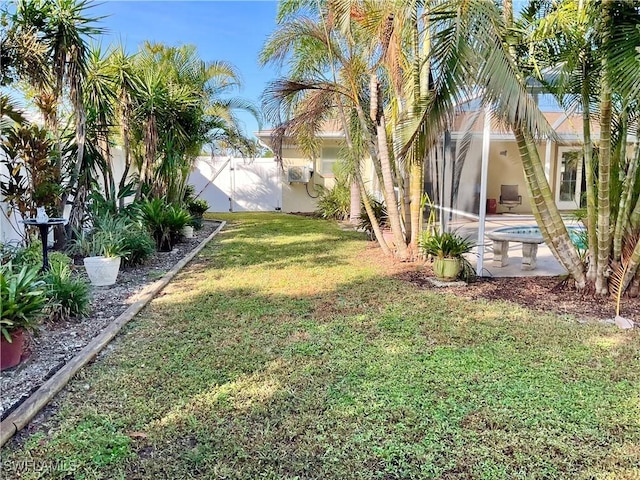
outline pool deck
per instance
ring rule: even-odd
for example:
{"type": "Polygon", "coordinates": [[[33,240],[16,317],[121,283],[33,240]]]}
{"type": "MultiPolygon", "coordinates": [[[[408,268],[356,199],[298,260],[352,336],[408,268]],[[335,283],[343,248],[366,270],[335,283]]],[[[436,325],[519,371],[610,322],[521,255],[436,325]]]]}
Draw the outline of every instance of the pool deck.
{"type": "MultiPolygon", "coordinates": [[[[482,276],[491,277],[507,277],[560,276],[568,273],[554,257],[547,245],[543,243],[539,245],[537,255],[537,265],[535,270],[521,270],[522,258],[522,243],[516,242],[509,242],[509,261],[505,267],[493,266],[493,242],[484,235],[484,262],[482,276]]],[[[529,215],[507,214],[486,216],[485,233],[503,227],[526,226],[537,226],[534,216],[529,215]]],[[[449,222],[449,226],[463,236],[468,236],[477,242],[478,222],[470,221],[460,221],[458,222],[449,222]]],[[[474,248],[474,253],[467,256],[469,260],[476,268],[478,247],[474,248]]],[[[574,224],[572,221],[566,224],[574,224]]]]}

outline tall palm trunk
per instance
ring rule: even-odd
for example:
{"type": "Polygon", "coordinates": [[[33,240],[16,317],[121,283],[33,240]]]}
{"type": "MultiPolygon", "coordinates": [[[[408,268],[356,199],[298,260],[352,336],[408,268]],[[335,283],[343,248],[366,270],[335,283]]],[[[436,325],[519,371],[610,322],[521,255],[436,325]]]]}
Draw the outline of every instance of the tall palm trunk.
{"type": "MultiPolygon", "coordinates": [[[[613,240],[613,259],[618,260],[621,258],[622,246],[624,236],[629,224],[629,215],[631,207],[632,196],[635,188],[637,171],[640,160],[640,142],[636,141],[635,146],[635,157],[630,161],[626,162],[626,149],[623,149],[620,159],[621,163],[622,189],[620,199],[613,240]]],[[[622,142],[626,144],[626,132],[625,130],[622,142]]]]}
{"type": "Polygon", "coordinates": [[[155,113],[151,113],[146,120],[144,128],[144,135],[145,153],[140,171],[139,182],[136,194],[136,201],[141,198],[143,184],[147,179],[149,170],[154,163],[157,151],[158,138],[157,133],[156,118],[155,113]]]}
{"type": "Polygon", "coordinates": [[[581,89],[582,105],[583,151],[585,167],[586,198],[587,200],[587,223],[588,249],[587,258],[588,262],[587,279],[589,282],[594,283],[596,278],[597,254],[597,215],[593,155],[593,145],[591,136],[590,97],[590,91],[587,71],[588,73],[587,59],[584,58],[582,68],[582,85],[581,89]]]}
{"type": "Polygon", "coordinates": [[[371,118],[375,125],[378,144],[378,153],[383,181],[383,194],[387,208],[388,217],[396,248],[396,255],[402,260],[406,260],[409,254],[402,229],[397,201],[394,188],[394,183],[389,152],[385,118],[379,101],[380,97],[378,78],[376,74],[372,72],[370,80],[371,104],[371,118]]]}
{"type": "Polygon", "coordinates": [[[75,81],[72,82],[71,92],[71,96],[73,100],[76,130],[75,134],[76,148],[76,160],[72,169],[69,181],[69,190],[63,196],[65,205],[70,190],[76,190],[70,215],[69,226],[72,229],[79,229],[81,225],[81,220],[84,216],[86,208],[86,199],[81,198],[79,180],[81,175],[84,162],[84,154],[86,139],[86,113],[84,107],[82,96],[82,90],[79,78],[74,77],[75,81]]]}
{"type": "Polygon", "coordinates": [[[349,222],[353,224],[358,224],[361,216],[361,210],[362,196],[360,190],[358,181],[354,179],[350,185],[350,207],[349,222]]]}
{"type": "Polygon", "coordinates": [[[418,241],[421,233],[420,228],[422,212],[422,200],[424,177],[424,164],[422,160],[419,161],[415,160],[410,167],[410,186],[411,190],[410,195],[410,220],[411,228],[410,245],[413,252],[418,252],[418,241]]]}
{"type": "Polygon", "coordinates": [[[119,208],[122,209],[125,205],[125,199],[121,192],[125,189],[131,163],[130,146],[130,125],[131,111],[132,109],[130,96],[126,93],[123,93],[120,98],[122,110],[120,116],[122,143],[123,141],[124,159],[124,170],[119,182],[118,192],[119,202],[119,208]]]}
{"type": "MultiPolygon", "coordinates": [[[[598,169],[598,219],[597,224],[598,232],[598,240],[595,293],[604,295],[608,293],[607,276],[611,246],[610,223],[611,210],[610,205],[610,182],[612,149],[611,130],[612,108],[612,93],[610,79],[611,72],[607,55],[603,55],[602,64],[600,104],[600,143],[598,169]]],[[[604,28],[602,37],[604,46],[608,43],[610,35],[612,0],[603,0],[602,5],[603,24],[604,28]]]]}
{"type": "Polygon", "coordinates": [[[528,191],[532,204],[532,209],[546,244],[550,247],[556,257],[567,270],[575,282],[577,288],[584,288],[586,281],[583,266],[557,208],[541,162],[537,148],[532,138],[523,132],[520,126],[515,126],[514,131],[523,164],[528,191]]]}
{"type": "MultiPolygon", "coordinates": [[[[354,166],[354,173],[355,180],[352,184],[352,191],[355,185],[359,193],[358,197],[361,199],[371,224],[374,235],[384,254],[388,256],[393,255],[384,238],[382,231],[370,202],[366,190],[360,169],[360,165],[356,163],[354,166]]],[[[339,114],[345,136],[345,140],[350,151],[353,152],[354,148],[353,142],[344,110],[342,99],[338,96],[337,101],[339,114]]],[[[353,192],[351,198],[353,203],[354,196],[353,192]]],[[[358,210],[360,209],[360,205],[358,205],[358,210]]]]}
{"type": "Polygon", "coordinates": [[[637,200],[634,208],[630,216],[630,224],[631,226],[634,230],[640,228],[640,195],[637,200]]]}

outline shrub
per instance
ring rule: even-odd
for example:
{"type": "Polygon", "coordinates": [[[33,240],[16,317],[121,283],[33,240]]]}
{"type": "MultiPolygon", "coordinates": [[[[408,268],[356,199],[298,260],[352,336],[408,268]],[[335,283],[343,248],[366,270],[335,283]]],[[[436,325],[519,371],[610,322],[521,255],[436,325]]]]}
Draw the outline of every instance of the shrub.
{"type": "Polygon", "coordinates": [[[54,263],[45,275],[44,280],[47,286],[47,292],[48,302],[46,311],[50,319],[55,320],[59,320],[68,318],[72,316],[85,316],[89,311],[89,288],[86,282],[74,274],[68,264],[54,263]]]}
{"type": "Polygon", "coordinates": [[[43,281],[38,279],[40,266],[23,266],[19,269],[9,263],[0,266],[0,332],[7,341],[11,343],[11,332],[21,328],[34,332],[43,313],[47,300],[43,281]]]}
{"type": "Polygon", "coordinates": [[[167,251],[171,250],[173,243],[177,240],[180,235],[181,229],[191,221],[191,217],[188,212],[176,205],[167,205],[162,199],[155,199],[143,203],[140,208],[141,215],[149,229],[156,243],[157,249],[161,251],[167,251]]]}
{"type": "Polygon", "coordinates": [[[203,224],[203,217],[204,213],[208,210],[209,206],[208,202],[202,199],[191,199],[187,204],[187,210],[192,217],[190,223],[194,228],[198,230],[202,228],[203,224]]]}
{"type": "MultiPolygon", "coordinates": [[[[13,248],[12,256],[7,258],[7,260],[12,262],[14,266],[36,266],[41,267],[43,262],[42,253],[42,244],[40,240],[34,240],[28,246],[13,248]]],[[[48,256],[50,266],[51,265],[60,263],[68,265],[71,264],[72,260],[69,256],[62,252],[56,251],[49,251],[48,256]]]]}
{"type": "Polygon", "coordinates": [[[351,195],[350,189],[345,182],[338,181],[333,188],[329,189],[321,188],[319,195],[316,213],[322,217],[328,219],[343,220],[349,217],[351,195]]]}
{"type": "MultiPolygon", "coordinates": [[[[386,208],[384,203],[373,198],[369,198],[369,201],[375,216],[381,228],[385,228],[388,218],[386,208]]],[[[372,223],[363,204],[362,209],[363,215],[361,216],[358,228],[359,229],[367,233],[372,240],[374,237],[372,223]]]]}
{"type": "Polygon", "coordinates": [[[134,224],[131,228],[125,231],[123,240],[125,249],[128,253],[123,259],[125,266],[134,266],[144,264],[156,250],[156,245],[154,240],[146,229],[134,224]]]}

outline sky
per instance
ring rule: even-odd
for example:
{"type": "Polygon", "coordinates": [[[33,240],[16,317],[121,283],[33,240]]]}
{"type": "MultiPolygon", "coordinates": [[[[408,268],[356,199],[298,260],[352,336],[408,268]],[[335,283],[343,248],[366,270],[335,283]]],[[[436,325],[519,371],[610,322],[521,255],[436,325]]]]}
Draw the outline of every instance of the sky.
{"type": "MultiPolygon", "coordinates": [[[[131,54],[146,40],[177,46],[187,44],[195,45],[202,60],[207,61],[223,60],[232,63],[240,73],[244,87],[234,95],[256,102],[259,106],[260,96],[267,83],[277,77],[277,70],[272,66],[260,67],[258,60],[258,55],[266,39],[274,31],[277,2],[273,0],[251,1],[234,0],[186,1],[140,1],[108,0],[95,4],[87,13],[92,16],[107,16],[98,24],[108,30],[99,40],[103,47],[121,41],[131,54]]],[[[250,134],[259,129],[256,121],[250,114],[240,113],[239,117],[244,124],[246,132],[250,134]]]]}

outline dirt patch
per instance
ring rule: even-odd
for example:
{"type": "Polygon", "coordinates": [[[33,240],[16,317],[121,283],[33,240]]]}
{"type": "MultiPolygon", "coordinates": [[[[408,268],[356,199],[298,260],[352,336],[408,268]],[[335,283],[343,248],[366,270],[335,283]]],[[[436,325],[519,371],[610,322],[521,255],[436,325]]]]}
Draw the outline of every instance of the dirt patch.
{"type": "MultiPolygon", "coordinates": [[[[616,302],[613,298],[596,295],[591,290],[581,291],[576,290],[571,282],[558,277],[512,277],[508,278],[482,278],[465,286],[446,288],[446,291],[468,299],[502,300],[512,302],[536,311],[545,312],[551,312],[562,315],[567,314],[572,315],[581,320],[593,320],[610,321],[615,315],[616,302]]],[[[427,265],[413,268],[407,267],[395,274],[396,277],[425,289],[431,289],[435,288],[427,279],[434,276],[431,268],[427,265]]],[[[631,298],[626,296],[622,298],[620,315],[639,323],[640,319],[640,298],[631,298]]]]}
{"type": "MultiPolygon", "coordinates": [[[[69,320],[41,325],[37,336],[30,338],[22,363],[15,367],[0,373],[0,388],[2,393],[0,401],[0,411],[3,419],[25,399],[61,368],[106,327],[136,301],[138,293],[149,284],[154,282],[163,276],[178,262],[195,248],[219,226],[219,222],[204,222],[204,227],[195,233],[194,238],[185,240],[177,245],[171,252],[157,252],[148,263],[140,267],[121,269],[116,284],[108,287],[91,287],[91,312],[86,318],[73,318],[69,320]]],[[[84,275],[84,267],[78,267],[79,271],[84,275]]]]}

